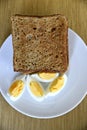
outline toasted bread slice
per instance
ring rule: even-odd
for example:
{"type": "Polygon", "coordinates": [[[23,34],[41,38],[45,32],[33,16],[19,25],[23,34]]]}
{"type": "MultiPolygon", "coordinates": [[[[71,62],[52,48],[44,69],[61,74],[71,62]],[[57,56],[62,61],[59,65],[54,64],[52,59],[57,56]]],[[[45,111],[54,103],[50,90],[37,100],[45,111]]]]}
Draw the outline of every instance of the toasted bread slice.
{"type": "Polygon", "coordinates": [[[16,15],[11,17],[12,25],[12,31],[13,49],[13,61],[14,71],[26,73],[30,73],[28,74],[39,72],[51,72],[49,73],[56,72],[63,73],[67,70],[68,64],[68,23],[66,17],[61,15],[56,15],[43,17],[29,16],[16,15]]]}

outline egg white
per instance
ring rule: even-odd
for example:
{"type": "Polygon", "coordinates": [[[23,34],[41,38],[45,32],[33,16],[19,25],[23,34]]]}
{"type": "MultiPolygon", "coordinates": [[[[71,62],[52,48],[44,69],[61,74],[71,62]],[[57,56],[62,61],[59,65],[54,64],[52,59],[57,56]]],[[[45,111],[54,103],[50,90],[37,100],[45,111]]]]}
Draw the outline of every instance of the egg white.
{"type": "Polygon", "coordinates": [[[12,101],[16,101],[23,95],[24,91],[24,88],[21,93],[16,97],[15,97],[11,95],[10,95],[9,91],[7,94],[12,101]]]}
{"type": "Polygon", "coordinates": [[[27,75],[20,75],[16,77],[15,80],[21,80],[25,82],[26,82],[26,79],[27,75]]]}
{"type": "Polygon", "coordinates": [[[55,77],[48,80],[44,79],[43,79],[37,74],[32,74],[31,77],[36,79],[38,81],[47,83],[45,82],[51,82],[56,78],[59,76],[59,72],[58,74],[57,72],[55,77]]]}
{"type": "Polygon", "coordinates": [[[9,92],[8,90],[7,94],[12,101],[16,101],[23,95],[25,88],[25,87],[27,84],[26,79],[26,75],[19,75],[21,76],[17,76],[10,86],[9,89],[13,83],[18,80],[22,80],[24,83],[24,87],[21,93],[16,97],[15,97],[9,93],[9,92]]]}
{"type": "Polygon", "coordinates": [[[45,96],[45,92],[43,87],[42,87],[41,83],[36,80],[29,75],[28,77],[27,75],[27,88],[29,93],[32,97],[34,100],[35,98],[35,100],[40,102],[44,100],[45,96]],[[34,95],[31,91],[29,85],[31,81],[35,81],[38,82],[38,85],[39,83],[43,91],[44,95],[40,97],[34,95]]]}
{"type": "Polygon", "coordinates": [[[47,90],[47,96],[54,96],[58,94],[65,86],[67,81],[67,77],[64,73],[63,78],[64,76],[64,84],[63,85],[58,91],[54,92],[50,92],[49,89],[52,83],[52,81],[47,88],[46,92],[47,90]]]}

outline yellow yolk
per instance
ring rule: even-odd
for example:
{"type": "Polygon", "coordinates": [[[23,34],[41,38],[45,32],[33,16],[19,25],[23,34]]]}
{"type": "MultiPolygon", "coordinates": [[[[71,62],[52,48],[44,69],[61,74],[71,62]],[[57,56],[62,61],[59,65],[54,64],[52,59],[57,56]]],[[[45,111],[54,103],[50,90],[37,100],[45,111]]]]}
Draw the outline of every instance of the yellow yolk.
{"type": "Polygon", "coordinates": [[[38,74],[40,78],[47,80],[49,80],[53,78],[55,78],[56,74],[57,73],[40,73],[38,74]]]}
{"type": "Polygon", "coordinates": [[[14,98],[15,97],[19,96],[22,91],[24,87],[24,82],[22,80],[18,80],[14,82],[9,89],[10,96],[11,94],[14,98]]]}
{"type": "Polygon", "coordinates": [[[36,96],[40,97],[43,96],[44,93],[43,90],[39,84],[40,83],[38,83],[35,81],[31,81],[30,84],[30,89],[32,93],[36,96]]]}
{"type": "Polygon", "coordinates": [[[64,77],[59,77],[55,79],[52,83],[49,89],[49,91],[53,93],[59,90],[64,84],[64,77]]]}

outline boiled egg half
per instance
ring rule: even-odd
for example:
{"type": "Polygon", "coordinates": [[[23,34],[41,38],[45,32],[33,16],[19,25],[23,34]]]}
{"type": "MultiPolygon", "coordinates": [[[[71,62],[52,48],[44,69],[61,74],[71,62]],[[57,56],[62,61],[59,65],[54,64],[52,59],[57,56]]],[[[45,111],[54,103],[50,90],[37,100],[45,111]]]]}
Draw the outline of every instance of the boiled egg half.
{"type": "Polygon", "coordinates": [[[9,96],[11,100],[15,101],[19,99],[22,95],[24,91],[26,84],[26,77],[27,76],[24,75],[20,76],[16,77],[16,78],[13,82],[8,90],[7,96],[8,95],[9,96]]]}
{"type": "Polygon", "coordinates": [[[43,100],[45,96],[45,92],[43,87],[42,87],[41,83],[37,81],[33,78],[32,79],[29,75],[27,78],[27,88],[29,93],[34,99],[38,101],[42,101],[43,100]]]}
{"type": "Polygon", "coordinates": [[[55,78],[59,76],[59,73],[48,73],[40,72],[42,73],[33,74],[30,76],[41,82],[52,82],[55,78]]]}
{"type": "Polygon", "coordinates": [[[62,76],[60,76],[56,78],[53,82],[51,82],[47,88],[47,94],[50,96],[54,96],[60,92],[64,87],[67,81],[67,76],[65,74],[62,76]]]}

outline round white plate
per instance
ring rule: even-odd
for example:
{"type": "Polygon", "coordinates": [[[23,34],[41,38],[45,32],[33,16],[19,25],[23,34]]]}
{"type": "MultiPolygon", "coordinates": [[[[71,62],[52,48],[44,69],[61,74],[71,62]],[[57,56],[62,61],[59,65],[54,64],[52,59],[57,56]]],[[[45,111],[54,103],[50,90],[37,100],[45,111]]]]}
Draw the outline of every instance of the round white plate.
{"type": "Polygon", "coordinates": [[[37,118],[50,118],[57,117],[63,115],[68,112],[75,108],[82,100],[85,96],[87,92],[87,48],[85,44],[81,38],[74,32],[73,32],[70,28],[68,32],[69,46],[69,67],[66,73],[66,74],[68,78],[66,85],[62,91],[55,96],[54,97],[46,98],[44,101],[40,102],[35,101],[29,94],[26,88],[24,93],[20,99],[14,102],[10,100],[10,99],[7,94],[7,91],[12,81],[18,73],[13,71],[13,56],[12,39],[12,35],[9,36],[6,40],[2,46],[0,50],[0,90],[2,95],[5,99],[13,108],[22,113],[28,116],[34,117],[37,118]]]}

